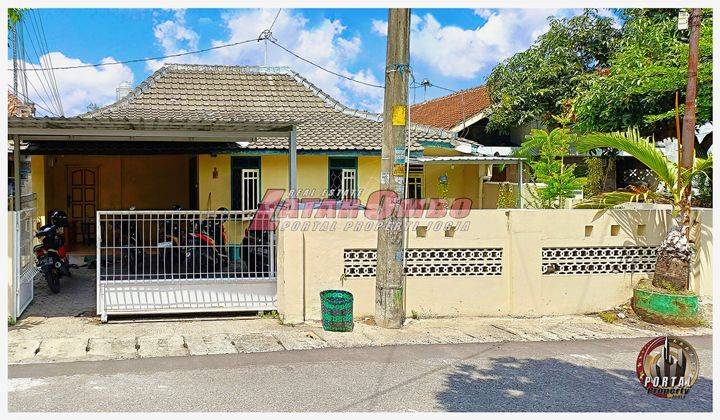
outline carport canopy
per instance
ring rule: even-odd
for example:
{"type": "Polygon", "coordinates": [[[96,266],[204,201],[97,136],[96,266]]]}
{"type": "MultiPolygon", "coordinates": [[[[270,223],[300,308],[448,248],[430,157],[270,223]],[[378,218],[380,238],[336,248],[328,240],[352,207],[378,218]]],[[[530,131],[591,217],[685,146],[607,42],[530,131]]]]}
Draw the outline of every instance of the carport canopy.
{"type": "MultiPolygon", "coordinates": [[[[159,142],[186,143],[201,143],[216,142],[223,143],[252,142],[258,138],[275,137],[288,137],[289,163],[289,190],[292,195],[297,189],[297,142],[295,126],[298,122],[288,121],[245,120],[239,119],[224,121],[211,120],[146,119],[131,120],[129,119],[44,117],[45,118],[10,118],[8,122],[8,133],[13,145],[16,172],[20,166],[20,142],[26,142],[30,144],[77,144],[74,142],[124,142],[131,146],[159,142]]],[[[20,182],[15,182],[15,197],[21,197],[20,182]]]]}

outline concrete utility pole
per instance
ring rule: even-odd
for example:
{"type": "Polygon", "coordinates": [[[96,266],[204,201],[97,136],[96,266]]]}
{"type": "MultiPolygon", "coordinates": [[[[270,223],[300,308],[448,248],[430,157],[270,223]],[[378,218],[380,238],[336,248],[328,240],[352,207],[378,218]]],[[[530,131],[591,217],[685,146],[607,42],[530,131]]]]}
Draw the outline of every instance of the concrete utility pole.
{"type": "Polygon", "coordinates": [[[404,195],[405,152],[408,126],[408,103],[409,61],[410,9],[390,9],[388,17],[387,51],[386,62],[383,122],[383,135],[381,161],[381,191],[394,191],[398,200],[393,204],[394,210],[388,218],[381,220],[378,233],[376,279],[376,299],[375,320],[377,325],[387,328],[400,328],[404,320],[404,276],[403,261],[405,257],[403,241],[404,231],[404,219],[397,217],[397,210],[404,195]]]}
{"type": "MultiPolygon", "coordinates": [[[[14,170],[13,174],[14,180],[13,207],[15,211],[19,211],[22,209],[21,196],[21,176],[20,167],[21,163],[20,158],[20,143],[17,136],[13,136],[13,158],[14,170]]],[[[18,86],[18,73],[17,52],[18,48],[17,27],[17,22],[14,23],[11,29],[13,34],[12,48],[13,48],[12,58],[13,62],[13,94],[16,95],[16,98],[24,103],[27,99],[23,98],[17,98],[18,86]]],[[[12,115],[8,117],[15,117],[12,115]]]]}
{"type": "MultiPolygon", "coordinates": [[[[683,121],[681,161],[679,162],[679,166],[688,170],[692,170],[694,157],[694,148],[696,121],[697,72],[698,64],[698,45],[700,32],[701,14],[701,9],[695,7],[691,12],[689,20],[689,46],[688,69],[688,80],[686,93],[685,110],[683,121]]],[[[681,208],[683,212],[684,234],[688,235],[690,218],[691,200],[691,185],[688,186],[683,193],[683,199],[681,208]]]]}

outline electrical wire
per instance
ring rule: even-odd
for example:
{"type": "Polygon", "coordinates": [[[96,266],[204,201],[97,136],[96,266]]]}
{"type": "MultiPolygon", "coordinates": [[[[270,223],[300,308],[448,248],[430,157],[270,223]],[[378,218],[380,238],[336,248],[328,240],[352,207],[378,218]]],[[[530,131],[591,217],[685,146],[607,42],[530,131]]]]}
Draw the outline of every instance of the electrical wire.
{"type": "MultiPolygon", "coordinates": [[[[32,101],[31,99],[21,93],[17,91],[9,84],[8,85],[9,89],[16,95],[20,96],[23,100],[28,101],[32,101]]],[[[33,103],[33,104],[47,112],[55,116],[56,116],[60,117],[52,111],[48,109],[37,103],[33,103]]]]}
{"type": "Polygon", "coordinates": [[[49,69],[30,68],[26,71],[57,70],[66,70],[82,68],[100,67],[114,65],[126,64],[158,60],[183,56],[194,54],[202,53],[223,48],[231,47],[252,42],[258,41],[258,38],[254,38],[246,40],[207,48],[162,56],[161,56],[138,59],[131,59],[129,60],[90,64],[71,66],[53,67],[49,69]]]}
{"type": "MultiPolygon", "coordinates": [[[[25,38],[31,42],[29,42],[40,66],[41,74],[35,73],[41,89],[38,89],[30,82],[38,98],[41,99],[46,106],[54,109],[53,114],[60,115],[60,108],[58,105],[58,97],[53,90],[52,83],[46,71],[47,64],[44,60],[45,55],[43,52],[39,33],[33,19],[34,13],[28,13],[25,19],[21,20],[21,27],[27,30],[28,36],[24,37],[22,46],[25,47],[25,38]],[[49,99],[45,102],[45,96],[49,99]],[[37,44],[34,39],[37,39],[37,44]]],[[[23,78],[27,81],[27,73],[23,73],[23,78]]]]}
{"type": "MultiPolygon", "coordinates": [[[[48,67],[51,68],[53,67],[52,58],[50,54],[50,50],[47,43],[47,39],[42,20],[40,13],[36,11],[36,15],[42,37],[38,39],[44,44],[44,48],[46,52],[46,60],[49,65],[48,67]]],[[[53,85],[54,92],[56,96],[60,112],[60,115],[64,115],[61,97],[58,90],[57,85],[57,81],[54,72],[51,70],[49,70],[49,74],[53,85]]]]}
{"type": "Polygon", "coordinates": [[[384,85],[378,85],[361,81],[326,68],[310,60],[303,57],[280,44],[272,38],[267,38],[268,41],[290,54],[301,60],[318,68],[326,72],[353,82],[367,86],[371,87],[380,88],[384,88],[384,85]]]}
{"type": "Polygon", "coordinates": [[[276,14],[274,19],[272,23],[268,29],[268,30],[270,33],[272,29],[278,18],[280,13],[281,13],[282,9],[283,8],[279,8],[277,14],[276,14]]]}

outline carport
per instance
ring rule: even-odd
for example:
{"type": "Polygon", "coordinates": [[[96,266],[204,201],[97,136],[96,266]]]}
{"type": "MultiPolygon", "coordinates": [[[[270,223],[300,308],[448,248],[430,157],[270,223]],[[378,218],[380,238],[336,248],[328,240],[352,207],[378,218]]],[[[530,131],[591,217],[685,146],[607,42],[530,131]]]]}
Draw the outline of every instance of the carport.
{"type": "MultiPolygon", "coordinates": [[[[233,119],[220,121],[205,119],[168,119],[58,118],[10,118],[9,123],[9,136],[15,152],[15,162],[19,161],[21,143],[28,146],[22,152],[35,155],[97,154],[110,155],[147,154],[149,149],[155,154],[171,154],[196,153],[199,149],[212,154],[216,150],[239,149],[259,138],[287,138],[289,148],[288,171],[288,189],[293,192],[297,187],[297,159],[296,122],[233,119]]],[[[165,278],[156,271],[132,278],[111,275],[111,281],[101,281],[102,264],[97,264],[97,313],[104,317],[115,313],[196,312],[248,310],[266,310],[275,309],[276,289],[274,272],[265,270],[261,279],[225,273],[220,277],[208,272],[206,277],[173,275],[171,279],[165,278]],[[112,306],[111,302],[124,304],[112,306]]],[[[122,211],[90,208],[94,218],[86,223],[94,228],[97,261],[101,261],[101,248],[107,246],[102,237],[100,219],[113,220],[120,218],[129,223],[145,223],[149,218],[176,217],[171,212],[149,215],[145,212],[122,211]]],[[[19,299],[32,299],[32,278],[29,285],[14,278],[13,289],[24,291],[19,299]]],[[[199,221],[212,216],[198,211],[184,211],[182,217],[199,221]]],[[[14,240],[28,242],[25,247],[19,244],[16,249],[31,250],[32,236],[16,235],[14,240]]],[[[245,223],[253,215],[245,213],[227,215],[245,223]]],[[[19,183],[16,183],[16,196],[22,196],[19,183]]],[[[23,255],[14,255],[19,262],[23,255]]],[[[24,261],[33,255],[24,255],[24,261]]],[[[268,247],[275,244],[263,244],[268,247]]],[[[274,249],[270,254],[274,258],[274,249]]]]}

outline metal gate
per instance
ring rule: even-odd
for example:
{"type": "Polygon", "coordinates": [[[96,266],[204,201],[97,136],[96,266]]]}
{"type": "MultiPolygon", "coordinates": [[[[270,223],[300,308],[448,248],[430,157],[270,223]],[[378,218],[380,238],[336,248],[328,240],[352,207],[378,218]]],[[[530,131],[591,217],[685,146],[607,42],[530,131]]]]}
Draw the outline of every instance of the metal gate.
{"type": "Polygon", "coordinates": [[[14,233],[13,274],[14,303],[15,301],[13,316],[17,319],[27,307],[33,299],[34,295],[34,280],[38,270],[36,267],[33,253],[35,212],[35,208],[29,208],[16,212],[12,212],[14,215],[14,233]]]}
{"type": "Polygon", "coordinates": [[[98,211],[97,216],[97,311],[99,315],[125,314],[271,310],[276,308],[276,259],[275,232],[269,229],[269,223],[251,222],[256,211],[98,211]]]}

